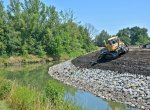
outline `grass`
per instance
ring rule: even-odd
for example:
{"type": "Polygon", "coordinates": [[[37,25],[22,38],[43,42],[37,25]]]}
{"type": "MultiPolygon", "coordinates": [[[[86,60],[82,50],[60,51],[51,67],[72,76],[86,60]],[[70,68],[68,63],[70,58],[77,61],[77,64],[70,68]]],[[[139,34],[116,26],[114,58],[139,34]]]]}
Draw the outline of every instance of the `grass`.
{"type": "Polygon", "coordinates": [[[0,101],[0,110],[12,110],[4,101],[0,101]]]}
{"type": "Polygon", "coordinates": [[[99,50],[97,49],[100,47],[98,47],[92,46],[94,47],[89,47],[88,50],[82,49],[77,50],[79,51],[73,51],[69,53],[67,53],[65,52],[60,54],[59,58],[55,56],[51,57],[50,57],[46,55],[41,56],[37,55],[27,54],[28,55],[12,56],[8,56],[6,55],[0,56],[0,66],[3,66],[16,65],[26,64],[37,63],[50,62],[55,60],[56,61],[68,60],[85,54],[90,53],[93,51],[99,50]]]}
{"type": "MultiPolygon", "coordinates": [[[[37,70],[35,73],[31,74],[30,75],[28,69],[24,69],[26,70],[22,73],[18,75],[16,71],[15,73],[14,70],[10,68],[11,70],[8,74],[4,71],[5,74],[3,74],[1,75],[7,79],[1,78],[0,79],[0,98],[1,102],[6,102],[1,104],[4,105],[1,107],[6,107],[6,109],[9,105],[11,108],[11,109],[24,110],[83,110],[83,108],[74,104],[74,103],[64,101],[63,96],[64,98],[64,87],[60,84],[58,84],[58,82],[43,80],[43,83],[38,83],[38,85],[42,85],[42,87],[37,87],[37,80],[40,81],[44,78],[42,77],[48,77],[42,75],[36,74],[37,70]],[[9,78],[13,80],[20,78],[24,78],[20,80],[22,81],[16,80],[18,81],[12,81],[8,80],[9,78]],[[42,88],[44,84],[47,82],[46,88],[42,88]],[[28,82],[30,82],[30,86],[28,86],[28,82]],[[29,75],[31,77],[27,77],[27,78],[25,77],[29,75]],[[38,89],[41,88],[43,89],[41,90],[38,89]],[[12,74],[9,73],[11,72],[12,74]],[[31,85],[32,83],[32,87],[31,85]]],[[[35,56],[33,55],[27,55],[25,56],[12,56],[10,57],[6,56],[0,57],[0,66],[7,65],[5,66],[10,65],[26,63],[38,63],[43,61],[43,58],[46,62],[46,60],[50,61],[54,60],[52,58],[35,56]]],[[[66,56],[66,53],[62,54],[61,59],[64,60],[70,59],[70,58],[79,56],[86,52],[73,52],[75,53],[70,53],[70,54],[66,56]]],[[[30,68],[30,71],[35,68],[32,68],[28,67],[30,68]]],[[[22,70],[21,69],[20,67],[18,71],[22,70]]],[[[34,67],[37,68],[39,67],[34,67]]],[[[40,72],[43,73],[45,72],[40,72]]]]}
{"type": "Polygon", "coordinates": [[[16,110],[82,110],[82,108],[73,104],[69,102],[64,102],[66,101],[62,100],[64,89],[61,85],[58,86],[56,82],[50,81],[48,81],[47,85],[44,90],[44,92],[38,91],[36,88],[28,86],[23,85],[19,85],[16,81],[12,81],[5,79],[1,78],[0,81],[0,95],[1,103],[2,110],[9,110],[8,106],[13,109],[16,110]],[[6,103],[6,104],[4,103],[5,101],[6,103]],[[6,105],[7,103],[7,107],[6,105]]]}
{"type": "Polygon", "coordinates": [[[10,56],[12,57],[5,56],[1,56],[0,59],[0,66],[17,65],[23,64],[36,63],[49,62],[53,61],[53,58],[46,56],[41,57],[34,55],[27,55],[25,56],[10,56]]]}

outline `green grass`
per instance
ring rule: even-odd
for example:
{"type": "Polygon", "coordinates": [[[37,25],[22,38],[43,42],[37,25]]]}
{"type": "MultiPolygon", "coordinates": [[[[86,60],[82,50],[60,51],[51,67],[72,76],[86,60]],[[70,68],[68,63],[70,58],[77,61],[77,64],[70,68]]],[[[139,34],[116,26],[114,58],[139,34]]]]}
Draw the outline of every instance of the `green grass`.
{"type": "Polygon", "coordinates": [[[27,55],[25,56],[10,56],[12,57],[4,56],[0,56],[0,66],[5,66],[14,65],[27,64],[34,63],[49,62],[53,61],[53,58],[51,57],[45,56],[41,57],[36,55],[27,55]]]}
{"type": "Polygon", "coordinates": [[[13,110],[8,106],[9,105],[4,102],[4,101],[0,101],[0,110],[13,110]]]}
{"type": "Polygon", "coordinates": [[[64,89],[67,87],[58,81],[50,79],[52,78],[47,74],[48,68],[50,66],[54,64],[43,65],[37,64],[35,65],[13,66],[10,66],[6,68],[8,69],[4,68],[6,67],[0,68],[0,87],[1,101],[5,101],[7,105],[8,105],[13,109],[22,110],[20,109],[27,110],[74,110],[82,110],[82,108],[70,102],[66,102],[63,100],[64,94],[64,89]]]}
{"type": "Polygon", "coordinates": [[[30,86],[20,85],[15,81],[12,81],[0,78],[0,91],[1,95],[0,100],[1,98],[1,103],[2,110],[9,110],[8,106],[7,105],[11,106],[9,107],[15,110],[82,110],[82,108],[74,104],[69,102],[65,102],[62,98],[64,92],[64,88],[60,85],[58,87],[58,83],[53,81],[48,81],[47,85],[43,91],[44,92],[39,91],[35,88],[30,86]],[[4,102],[5,100],[6,104],[2,102],[4,102]]]}
{"type": "Polygon", "coordinates": [[[94,47],[90,47],[88,48],[87,46],[87,49],[79,49],[76,51],[72,51],[67,53],[65,52],[60,54],[59,58],[55,56],[51,57],[46,55],[42,56],[34,55],[30,54],[17,56],[9,56],[3,55],[5,56],[0,56],[0,66],[3,66],[16,65],[26,64],[37,63],[49,62],[56,61],[67,60],[78,57],[79,56],[95,51],[99,49],[99,47],[92,46],[94,47]]]}

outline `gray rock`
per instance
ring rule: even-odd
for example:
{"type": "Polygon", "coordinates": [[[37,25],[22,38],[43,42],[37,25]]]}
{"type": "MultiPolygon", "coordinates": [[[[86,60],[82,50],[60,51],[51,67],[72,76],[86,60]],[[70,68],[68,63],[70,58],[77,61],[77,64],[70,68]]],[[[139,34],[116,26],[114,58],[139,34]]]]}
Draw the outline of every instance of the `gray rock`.
{"type": "Polygon", "coordinates": [[[89,69],[76,67],[72,64],[70,60],[65,62],[55,65],[49,68],[49,72],[48,73],[54,78],[64,82],[65,83],[69,85],[71,85],[80,89],[86,90],[92,92],[92,93],[105,99],[109,99],[118,102],[127,103],[128,105],[144,109],[150,108],[150,77],[148,76],[146,77],[142,75],[135,75],[128,73],[120,74],[117,72],[112,71],[108,70],[93,69],[89,69]]]}

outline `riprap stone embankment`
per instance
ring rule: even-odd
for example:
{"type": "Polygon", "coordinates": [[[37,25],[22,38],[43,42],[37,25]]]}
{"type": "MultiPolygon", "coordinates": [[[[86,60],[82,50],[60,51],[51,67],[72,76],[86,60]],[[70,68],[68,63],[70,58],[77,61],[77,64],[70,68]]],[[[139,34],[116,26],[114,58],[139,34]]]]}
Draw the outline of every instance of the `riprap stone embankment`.
{"type": "Polygon", "coordinates": [[[54,78],[61,81],[66,84],[73,86],[80,89],[88,91],[92,93],[105,99],[111,100],[117,102],[122,103],[135,107],[145,110],[150,110],[150,76],[139,75],[127,73],[121,74],[120,73],[108,70],[95,69],[89,68],[90,69],[85,68],[81,68],[77,67],[71,63],[70,59],[69,61],[64,62],[53,66],[49,68],[49,72],[48,73],[54,78]]]}

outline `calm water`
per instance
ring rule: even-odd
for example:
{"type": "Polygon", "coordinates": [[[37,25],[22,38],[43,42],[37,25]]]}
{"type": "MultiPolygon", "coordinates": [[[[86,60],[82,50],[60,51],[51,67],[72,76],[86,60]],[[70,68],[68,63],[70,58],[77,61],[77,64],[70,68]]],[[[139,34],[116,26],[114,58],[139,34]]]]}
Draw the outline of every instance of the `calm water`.
{"type": "MultiPolygon", "coordinates": [[[[39,88],[39,90],[42,90],[45,86],[48,80],[53,80],[48,74],[48,67],[54,65],[52,64],[43,64],[45,65],[39,64],[34,65],[18,66],[14,66],[10,67],[0,68],[0,77],[3,77],[7,79],[14,80],[18,81],[20,84],[26,85],[30,85],[33,86],[37,88],[39,88]]],[[[125,105],[124,105],[117,103],[107,101],[97,97],[91,93],[80,90],[64,85],[65,87],[65,95],[64,99],[67,101],[71,101],[71,102],[81,106],[87,110],[137,110],[139,109],[130,108],[125,105]]]]}
{"type": "Polygon", "coordinates": [[[117,103],[110,101],[105,100],[101,98],[97,97],[94,95],[88,92],[83,91],[81,90],[77,90],[74,95],[73,95],[69,93],[66,94],[66,100],[69,100],[75,103],[76,104],[81,106],[87,110],[139,110],[135,108],[128,107],[125,105],[117,103]]]}

